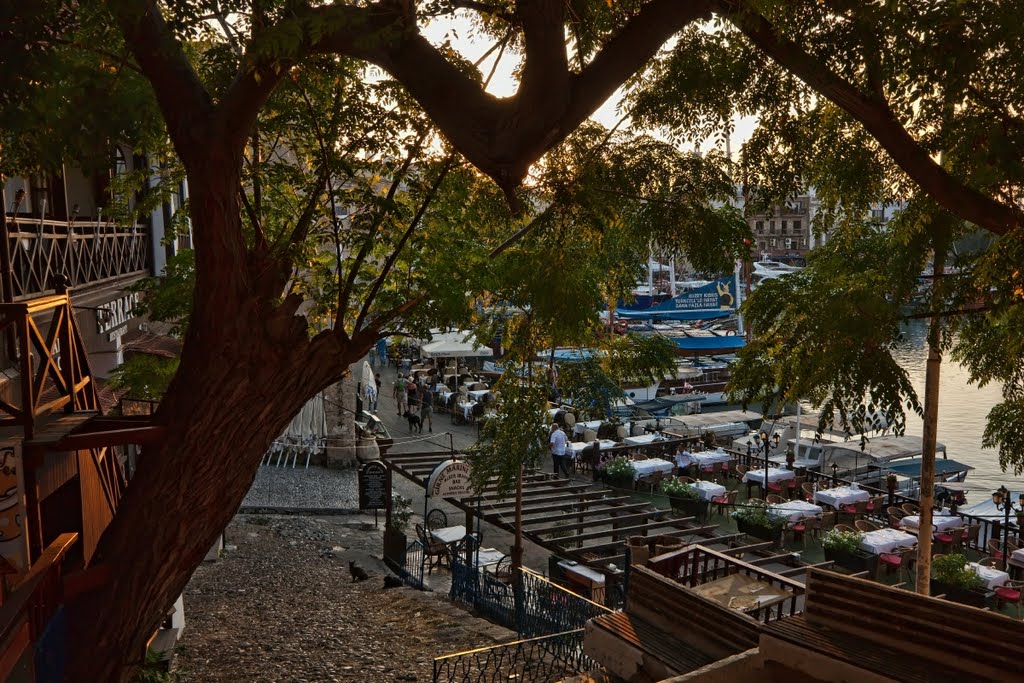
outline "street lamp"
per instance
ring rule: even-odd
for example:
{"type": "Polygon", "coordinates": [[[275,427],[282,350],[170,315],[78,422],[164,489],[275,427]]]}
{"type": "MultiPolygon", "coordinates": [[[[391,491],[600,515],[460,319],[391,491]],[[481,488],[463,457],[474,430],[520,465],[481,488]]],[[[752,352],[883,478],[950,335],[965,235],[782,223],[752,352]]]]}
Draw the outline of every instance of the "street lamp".
{"type": "Polygon", "coordinates": [[[997,510],[1004,512],[1003,537],[1003,555],[1002,562],[1004,571],[1006,570],[1009,553],[1008,543],[1009,531],[1009,521],[1011,513],[1015,512],[1019,513],[1024,512],[1024,493],[1020,494],[1017,506],[1014,505],[1010,498],[1010,492],[1005,486],[1001,486],[1000,488],[992,493],[992,500],[995,505],[997,510]]]}
{"type": "Polygon", "coordinates": [[[754,434],[754,440],[757,445],[759,450],[763,447],[764,453],[764,484],[763,489],[766,496],[768,488],[768,480],[769,458],[772,446],[778,447],[780,440],[780,435],[777,431],[770,439],[766,431],[762,431],[754,434]]]}

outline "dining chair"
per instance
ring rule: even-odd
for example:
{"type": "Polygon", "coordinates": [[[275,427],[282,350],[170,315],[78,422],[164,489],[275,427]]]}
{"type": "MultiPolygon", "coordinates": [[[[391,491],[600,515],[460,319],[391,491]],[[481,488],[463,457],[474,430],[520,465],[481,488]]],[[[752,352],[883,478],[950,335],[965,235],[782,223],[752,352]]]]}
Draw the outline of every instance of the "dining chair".
{"type": "Polygon", "coordinates": [[[989,538],[986,547],[992,558],[1001,562],[1003,558],[1002,544],[998,538],[989,538]]]}
{"type": "Polygon", "coordinates": [[[883,510],[885,506],[886,496],[876,496],[868,500],[865,510],[868,514],[881,516],[883,510]]]}
{"type": "Polygon", "coordinates": [[[912,564],[916,561],[917,551],[916,547],[902,549],[891,553],[883,553],[879,555],[879,567],[884,567],[887,574],[895,569],[898,573],[898,581],[902,579],[903,572],[904,568],[910,576],[912,564]]]}
{"type": "Polygon", "coordinates": [[[997,606],[1000,610],[1004,604],[1013,604],[1015,608],[1017,618],[1020,619],[1020,615],[1022,599],[1024,595],[1024,581],[1007,581],[1004,585],[996,587],[994,590],[997,601],[997,606]]]}
{"type": "Polygon", "coordinates": [[[771,494],[766,496],[766,502],[770,505],[776,505],[786,503],[785,499],[778,495],[771,494]]]}
{"type": "Polygon", "coordinates": [[[888,520],[890,528],[899,530],[903,528],[902,527],[900,522],[901,518],[891,513],[888,513],[888,520]]]}
{"type": "Polygon", "coordinates": [[[724,516],[726,506],[734,506],[736,502],[739,493],[737,490],[733,490],[725,494],[726,495],[712,497],[711,503],[718,506],[718,514],[724,516]]]}
{"type": "Polygon", "coordinates": [[[933,533],[933,539],[935,543],[939,544],[944,553],[947,554],[954,552],[961,546],[965,530],[965,527],[955,527],[942,532],[933,533]]]}
{"type": "Polygon", "coordinates": [[[861,520],[854,520],[854,526],[858,531],[866,533],[866,532],[875,531],[879,529],[879,527],[870,521],[861,519],[861,520]]]}
{"type": "Polygon", "coordinates": [[[980,559],[977,564],[981,566],[999,569],[1001,569],[1001,560],[993,556],[989,556],[980,559]]]}
{"type": "Polygon", "coordinates": [[[836,524],[834,528],[836,531],[843,532],[857,533],[857,530],[854,528],[844,524],[836,524]]]}
{"type": "Polygon", "coordinates": [[[417,536],[423,546],[423,551],[427,560],[428,568],[428,574],[432,573],[434,566],[443,567],[448,558],[449,549],[447,545],[441,542],[436,540],[425,530],[423,526],[417,523],[415,526],[417,536]]]}
{"type": "Polygon", "coordinates": [[[900,506],[907,515],[919,515],[919,508],[917,505],[907,502],[909,503],[904,503],[900,506]]]}
{"type": "Polygon", "coordinates": [[[806,480],[806,476],[798,476],[785,482],[789,499],[795,497],[800,490],[801,492],[802,486],[806,480]]]}
{"type": "Polygon", "coordinates": [[[434,530],[444,528],[448,526],[446,513],[443,510],[436,508],[429,510],[426,519],[426,528],[429,530],[434,530]]]}
{"type": "Polygon", "coordinates": [[[902,509],[896,506],[890,506],[885,509],[888,515],[894,516],[898,519],[902,519],[906,514],[902,509]]]}

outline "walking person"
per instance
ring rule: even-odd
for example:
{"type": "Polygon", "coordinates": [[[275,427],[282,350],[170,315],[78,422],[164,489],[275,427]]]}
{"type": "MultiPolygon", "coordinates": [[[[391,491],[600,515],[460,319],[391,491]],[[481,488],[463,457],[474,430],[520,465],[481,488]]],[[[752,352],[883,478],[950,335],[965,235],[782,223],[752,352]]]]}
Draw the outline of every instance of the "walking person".
{"type": "Polygon", "coordinates": [[[421,424],[428,424],[428,431],[432,433],[432,419],[434,394],[429,385],[425,384],[420,394],[421,404],[420,414],[421,418],[421,424]]]}
{"type": "Polygon", "coordinates": [[[568,442],[565,432],[556,423],[553,428],[549,441],[552,455],[553,465],[553,472],[557,476],[560,472],[569,478],[570,474],[565,461],[568,442]]]}
{"type": "Polygon", "coordinates": [[[377,396],[374,405],[374,412],[376,412],[379,403],[379,399],[383,383],[381,373],[377,372],[375,379],[375,383],[377,391],[377,396]]]}
{"type": "Polygon", "coordinates": [[[415,379],[411,379],[407,384],[408,399],[409,411],[415,413],[419,411],[420,404],[418,387],[415,379]]]}
{"type": "Polygon", "coordinates": [[[397,404],[398,415],[403,416],[407,413],[409,408],[408,403],[408,397],[406,381],[403,375],[399,373],[395,383],[395,397],[397,404]]]}

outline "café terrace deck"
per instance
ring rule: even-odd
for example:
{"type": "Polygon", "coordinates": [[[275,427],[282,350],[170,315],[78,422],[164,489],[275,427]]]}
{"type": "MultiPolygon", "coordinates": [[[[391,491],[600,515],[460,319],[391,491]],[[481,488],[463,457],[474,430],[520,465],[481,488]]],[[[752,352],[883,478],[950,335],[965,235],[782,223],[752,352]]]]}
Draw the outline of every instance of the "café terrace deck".
{"type": "MultiPolygon", "coordinates": [[[[810,566],[905,589],[912,589],[917,532],[914,502],[892,494],[813,472],[799,473],[783,468],[768,470],[767,485],[757,457],[727,449],[700,450],[697,439],[657,438],[638,443],[621,443],[601,448],[601,458],[625,457],[641,467],[633,485],[614,487],[603,482],[578,458],[573,477],[560,477],[534,470],[523,475],[523,537],[551,552],[546,574],[550,579],[612,608],[621,607],[627,578],[627,564],[644,564],[648,559],[694,545],[738,559],[782,579],[802,582],[810,566]],[[852,556],[826,552],[821,541],[835,527],[858,533],[858,551],[852,556]],[[698,488],[702,501],[682,505],[662,492],[666,481],[682,477],[698,488]],[[771,528],[759,528],[734,515],[756,509],[766,512],[773,521],[771,528]],[[675,466],[675,455],[681,445],[695,453],[689,468],[675,466]],[[657,460],[674,464],[671,473],[662,465],[644,469],[643,463],[657,460]]],[[[1002,561],[1002,530],[996,521],[936,511],[933,554],[961,553],[984,581],[984,589],[970,596],[971,604],[1019,618],[1020,592],[1012,581],[1024,566],[1024,552],[1013,555],[1018,543],[1016,527],[1011,524],[1009,554],[1005,568],[1002,561]]],[[[463,532],[477,528],[479,520],[510,531],[515,527],[515,493],[502,495],[490,484],[477,496],[445,500],[466,514],[463,532]]],[[[458,453],[429,453],[388,454],[383,460],[391,470],[423,486],[436,466],[447,458],[472,458],[458,453]]],[[[964,602],[963,595],[953,592],[947,598],[964,602]]],[[[459,539],[450,539],[449,551],[459,539]]]]}

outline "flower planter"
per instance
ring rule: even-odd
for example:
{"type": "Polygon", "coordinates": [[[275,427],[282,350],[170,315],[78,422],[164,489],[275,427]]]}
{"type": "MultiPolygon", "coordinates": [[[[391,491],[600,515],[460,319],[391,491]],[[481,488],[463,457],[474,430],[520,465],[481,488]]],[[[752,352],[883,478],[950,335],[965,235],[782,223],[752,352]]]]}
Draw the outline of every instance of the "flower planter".
{"type": "Polygon", "coordinates": [[[699,499],[686,498],[673,496],[669,496],[670,504],[673,510],[679,510],[684,516],[691,517],[696,517],[702,519],[706,516],[707,502],[699,499]]]}
{"type": "Polygon", "coordinates": [[[838,566],[848,570],[853,573],[868,571],[873,574],[877,566],[878,556],[861,550],[857,550],[852,553],[834,549],[824,548],[824,554],[826,561],[832,561],[838,566]]]}
{"type": "Polygon", "coordinates": [[[406,555],[408,544],[408,540],[404,533],[390,529],[385,529],[383,537],[383,552],[385,561],[393,567],[396,571],[405,565],[406,555]]]}
{"type": "Polygon", "coordinates": [[[631,477],[614,477],[604,476],[603,481],[609,486],[618,489],[630,489],[634,488],[634,479],[631,477]]]}
{"type": "Polygon", "coordinates": [[[943,583],[934,579],[930,580],[930,589],[931,595],[935,596],[944,595],[947,600],[974,607],[984,609],[994,597],[994,592],[984,589],[968,589],[943,583]]]}
{"type": "Polygon", "coordinates": [[[742,519],[736,519],[737,527],[740,532],[745,533],[751,536],[780,544],[782,537],[782,527],[772,527],[752,524],[742,519]]]}

